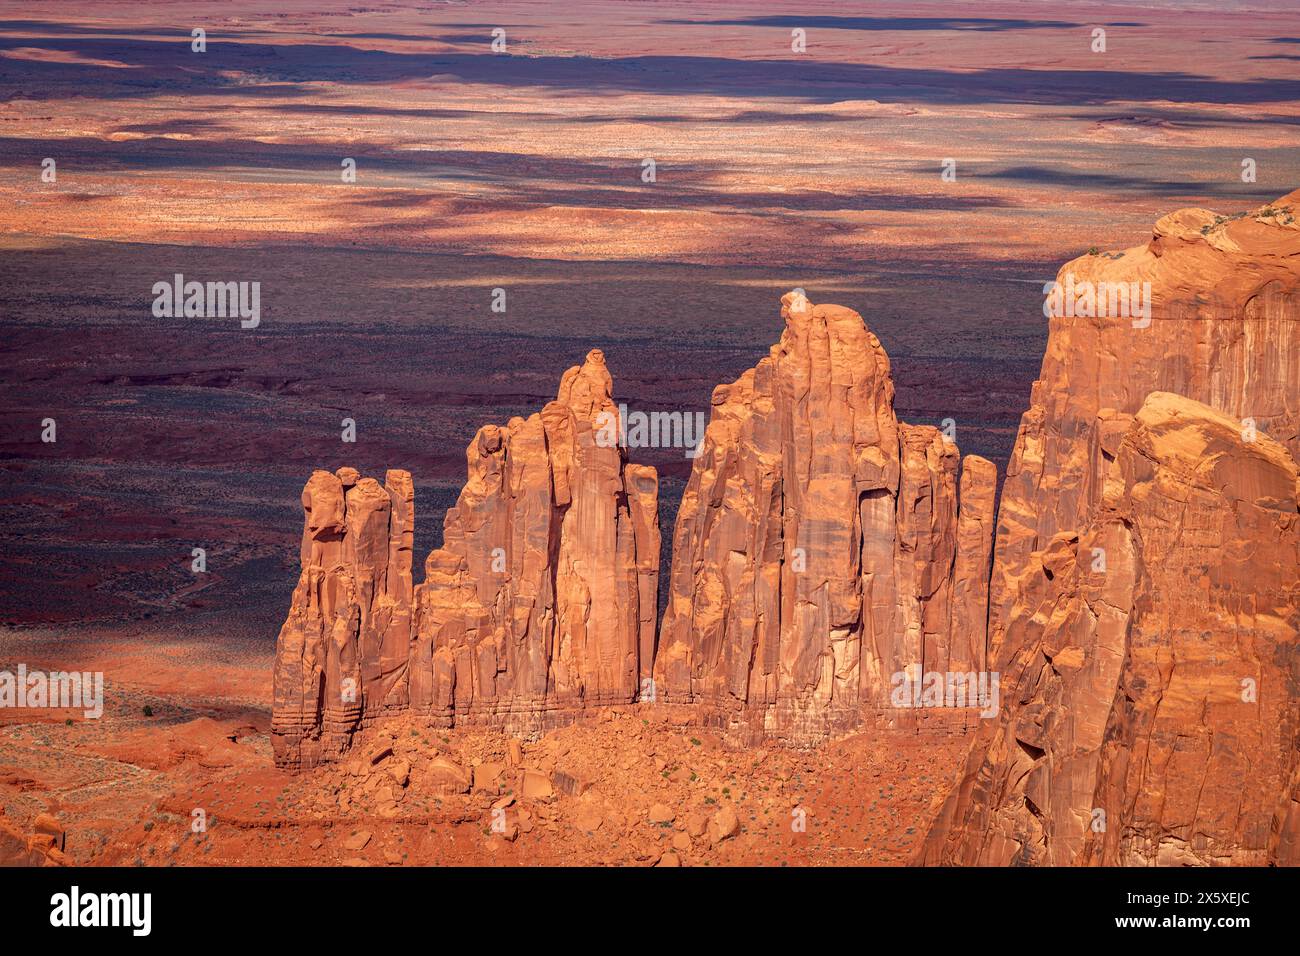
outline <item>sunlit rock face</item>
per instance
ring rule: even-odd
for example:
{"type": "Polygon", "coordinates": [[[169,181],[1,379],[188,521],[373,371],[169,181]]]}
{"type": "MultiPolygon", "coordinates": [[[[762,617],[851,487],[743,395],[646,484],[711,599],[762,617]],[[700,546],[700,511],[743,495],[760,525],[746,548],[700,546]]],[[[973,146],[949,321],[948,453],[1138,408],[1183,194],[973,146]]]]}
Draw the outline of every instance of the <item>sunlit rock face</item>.
{"type": "Polygon", "coordinates": [[[994,865],[1123,865],[1294,864],[1300,862],[1300,761],[1300,521],[1295,458],[1280,441],[1243,429],[1238,419],[1182,396],[1154,391],[1134,416],[1109,415],[1096,423],[1105,472],[1094,514],[1078,531],[1061,531],[1030,558],[1008,616],[1001,713],[981,727],[964,770],[926,841],[922,863],[994,865]]]}
{"type": "Polygon", "coordinates": [[[997,506],[996,467],[959,449],[941,429],[898,421],[888,355],[857,313],[791,293],[782,298],[783,336],[754,368],[714,391],[709,423],[677,515],[667,609],[656,633],[659,538],[657,476],[600,435],[619,414],[601,353],[565,373],[556,400],[532,416],[482,428],[467,450],[468,479],[419,586],[411,586],[411,478],[391,471],[383,487],[348,470],[315,473],[304,492],[303,574],[280,639],[273,734],[279,764],[298,768],[336,758],[372,717],[405,710],[440,726],[490,726],[532,735],[595,707],[641,701],[683,708],[737,740],[814,744],[873,719],[894,722],[915,702],[897,694],[929,674],[995,678],[994,694],[962,700],[979,729],[918,857],[922,863],[1006,865],[1300,864],[1300,502],[1300,340],[1297,335],[1300,246],[1293,196],[1236,219],[1192,209],[1162,218],[1146,247],[1086,256],[1066,266],[1049,294],[1050,341],[997,506]]]}
{"type": "Polygon", "coordinates": [[[1031,566],[1031,553],[1045,548],[1058,532],[1079,529],[1100,502],[1115,436],[1125,417],[1136,413],[1150,392],[1161,390],[1192,398],[1254,427],[1300,455],[1300,218],[1300,190],[1250,213],[1227,218],[1203,209],[1185,209],[1160,218],[1148,243],[1127,250],[1086,255],[1066,264],[1059,272],[1046,353],[1007,468],[998,515],[995,567],[991,583],[990,646],[998,649],[1004,642],[1011,606],[1031,566]]]}
{"type": "Polygon", "coordinates": [[[661,699],[714,708],[719,720],[752,733],[808,742],[859,722],[865,709],[887,708],[894,676],[917,670],[982,669],[984,658],[984,589],[991,545],[995,470],[986,460],[968,457],[958,499],[959,450],[937,428],[898,422],[888,356],[857,313],[839,306],[810,304],[800,291],[781,299],[786,329],[767,357],[733,383],[714,390],[712,416],[677,517],[670,596],[654,672],[661,699]]]}
{"type": "Polygon", "coordinates": [[[334,473],[315,471],[301,494],[305,518],[301,549],[301,575],[278,640],[275,668],[272,737],[277,763],[286,766],[310,766],[345,753],[365,716],[406,707],[407,669],[412,617],[411,552],[414,515],[412,479],[406,471],[389,470],[383,486],[347,467],[334,473]]]}
{"type": "Polygon", "coordinates": [[[593,349],[584,364],[565,373],[557,399],[532,417],[482,429],[468,451],[469,480],[445,522],[443,547],[429,554],[424,585],[417,589],[418,628],[413,653],[420,664],[412,695],[412,708],[449,722],[498,724],[516,730],[533,731],[553,721],[549,715],[604,704],[635,701],[652,653],[658,568],[657,479],[653,468],[628,464],[619,443],[601,441],[602,425],[618,414],[611,397],[612,383],[601,352],[593,349]]]}
{"type": "Polygon", "coordinates": [[[1000,719],[983,727],[925,845],[922,862],[1001,864],[1290,864],[1298,861],[1297,642],[1300,614],[1295,461],[1300,441],[1300,192],[1269,205],[1234,218],[1188,209],[1162,218],[1145,247],[1082,257],[1061,269],[1046,357],[1008,469],[999,511],[989,614],[989,663],[1002,673],[1000,719]],[[1101,305],[1120,284],[1141,307],[1119,315],[1101,305]]]}
{"type": "Polygon", "coordinates": [[[592,350],[583,365],[565,372],[557,399],[535,415],[481,428],[467,450],[468,477],[457,504],[445,517],[443,546],[428,555],[424,582],[412,587],[413,490],[409,473],[390,470],[384,487],[349,470],[315,473],[304,490],[303,570],[277,649],[273,735],[277,764],[305,768],[345,753],[356,730],[377,715],[412,710],[440,724],[488,724],[530,734],[591,706],[635,701],[653,656],[659,552],[657,477],[653,468],[629,464],[619,442],[600,441],[601,429],[618,434],[611,379],[600,350],[592,350]]]}

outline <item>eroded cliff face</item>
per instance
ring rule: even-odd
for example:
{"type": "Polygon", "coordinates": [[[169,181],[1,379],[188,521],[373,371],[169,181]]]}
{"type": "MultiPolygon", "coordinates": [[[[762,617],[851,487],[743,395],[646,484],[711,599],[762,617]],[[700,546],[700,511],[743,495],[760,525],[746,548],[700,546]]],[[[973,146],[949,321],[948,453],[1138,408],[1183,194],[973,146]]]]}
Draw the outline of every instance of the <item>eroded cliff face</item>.
{"type": "Polygon", "coordinates": [[[653,468],[627,464],[622,448],[600,436],[618,433],[611,379],[599,349],[591,351],[583,365],[565,372],[557,399],[536,415],[482,428],[467,450],[468,478],[457,505],[446,515],[443,546],[429,554],[423,583],[412,585],[413,487],[409,473],[389,470],[384,487],[350,469],[314,473],[303,492],[302,574],[278,643],[272,733],[278,765],[304,768],[342,755],[360,725],[378,715],[412,709],[445,726],[455,722],[493,724],[529,734],[586,706],[634,701],[653,654],[658,567],[657,477],[653,468]]]}
{"type": "Polygon", "coordinates": [[[669,603],[662,626],[654,676],[659,700],[712,707],[725,724],[804,743],[857,723],[865,710],[887,707],[893,676],[914,669],[933,670],[984,659],[984,620],[980,581],[954,582],[958,572],[986,579],[992,531],[993,466],[982,459],[968,458],[961,515],[957,495],[958,450],[935,427],[902,424],[895,418],[888,356],[856,312],[836,306],[812,305],[797,291],[781,299],[786,330],[765,359],[735,382],[715,389],[712,416],[678,514],[669,603]]]}
{"type": "Polygon", "coordinates": [[[1119,252],[1082,256],[1060,269],[1046,354],[1007,469],[998,516],[995,568],[991,584],[990,647],[999,648],[1004,642],[1010,610],[1026,573],[1033,574],[1030,553],[1045,548],[1057,532],[1081,528],[1099,503],[1109,462],[1103,450],[1116,418],[1136,413],[1150,391],[1167,391],[1199,401],[1243,421],[1248,419],[1295,454],[1300,454],[1300,197],[1300,190],[1251,213],[1226,218],[1204,209],[1185,209],[1158,220],[1149,243],[1119,252]]]}
{"type": "Polygon", "coordinates": [[[48,813],[38,814],[32,825],[34,832],[28,835],[6,815],[4,809],[0,807],[0,867],[49,867],[70,865],[72,861],[64,853],[66,835],[62,826],[55,817],[48,813]]]}
{"type": "Polygon", "coordinates": [[[990,590],[989,666],[1001,672],[1002,710],[997,721],[981,726],[966,765],[928,837],[920,862],[974,864],[1251,864],[1300,862],[1300,768],[1296,760],[1300,714],[1300,570],[1297,566],[1296,458],[1300,443],[1300,192],[1235,218],[1187,209],[1158,221],[1152,242],[1136,249],[1084,257],[1062,268],[1047,351],[1004,483],[990,590]],[[1106,299],[1122,285],[1129,300],[1150,303],[1118,315],[1106,299]]]}
{"type": "Polygon", "coordinates": [[[981,727],[964,774],[944,805],[921,858],[926,863],[1000,865],[1300,864],[1300,791],[1296,790],[1300,736],[1300,526],[1296,460],[1282,443],[1244,428],[1238,419],[1184,397],[1155,391],[1133,417],[1109,415],[1093,424],[1108,464],[1095,513],[1080,530],[1059,532],[1032,558],[1010,609],[1000,717],[981,727]]]}

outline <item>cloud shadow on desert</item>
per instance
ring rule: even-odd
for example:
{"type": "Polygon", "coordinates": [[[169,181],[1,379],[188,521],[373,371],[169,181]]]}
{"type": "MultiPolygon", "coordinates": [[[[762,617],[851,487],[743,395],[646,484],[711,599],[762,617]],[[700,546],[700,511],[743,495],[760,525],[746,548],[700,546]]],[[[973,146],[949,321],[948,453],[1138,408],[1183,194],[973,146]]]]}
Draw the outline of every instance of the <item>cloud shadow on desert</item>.
{"type": "Polygon", "coordinates": [[[268,84],[287,84],[281,91],[302,96],[310,83],[377,84],[437,79],[482,85],[561,92],[640,92],[667,95],[707,95],[823,102],[865,100],[967,104],[1097,104],[1141,98],[1183,102],[1251,104],[1300,100],[1300,81],[1270,78],[1222,80],[1191,73],[1112,70],[1035,70],[1007,67],[967,71],[775,59],[742,60],[724,57],[653,55],[619,57],[521,56],[461,52],[409,53],[355,48],[346,44],[249,43],[209,33],[207,54],[194,54],[183,43],[87,37],[33,40],[29,38],[0,38],[0,54],[40,44],[38,48],[92,60],[114,60],[149,69],[125,70],[94,63],[0,58],[0,90],[32,99],[58,98],[74,92],[108,99],[171,94],[261,96],[268,84]]]}

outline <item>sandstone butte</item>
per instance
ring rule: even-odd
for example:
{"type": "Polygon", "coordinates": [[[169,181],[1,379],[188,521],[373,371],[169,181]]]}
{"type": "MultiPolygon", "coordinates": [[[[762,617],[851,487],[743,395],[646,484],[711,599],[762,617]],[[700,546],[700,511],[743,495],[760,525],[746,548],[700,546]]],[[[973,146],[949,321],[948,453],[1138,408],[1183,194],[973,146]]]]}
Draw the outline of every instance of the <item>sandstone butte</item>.
{"type": "Polygon", "coordinates": [[[600,350],[592,350],[583,365],[564,373],[556,400],[528,418],[481,428],[467,449],[468,481],[444,522],[443,545],[428,555],[423,584],[412,586],[413,484],[407,471],[389,470],[383,485],[348,468],[314,472],[303,491],[302,572],[276,650],[272,739],[277,765],[302,769],[343,755],[357,730],[378,716],[410,711],[437,725],[492,725],[516,733],[534,733],[587,706],[633,702],[650,670],[655,631],[659,549],[655,469],[628,463],[620,445],[600,440],[602,426],[617,419],[610,376],[600,350]]]}
{"type": "Polygon", "coordinates": [[[656,689],[662,701],[704,705],[716,721],[749,735],[766,734],[804,743],[859,723],[864,713],[887,708],[895,674],[923,671],[983,671],[986,594],[992,541],[996,470],[990,462],[972,455],[965,460],[958,490],[958,448],[933,426],[904,424],[895,417],[889,359],[858,313],[838,306],[810,304],[799,291],[782,297],[785,332],[767,357],[733,383],[715,389],[711,419],[682,500],[674,537],[670,595],[655,665],[656,689]]]}
{"type": "Polygon", "coordinates": [[[482,429],[469,449],[469,480],[419,588],[410,588],[410,477],[390,471],[385,488],[347,471],[314,474],[304,493],[303,575],[280,640],[274,729],[278,762],[301,767],[338,756],[362,722],[386,711],[411,710],[440,722],[488,723],[533,732],[593,704],[638,700],[638,678],[661,704],[684,705],[747,740],[763,734],[808,745],[874,715],[897,716],[891,691],[899,673],[997,671],[1003,679],[998,714],[979,723],[969,758],[941,808],[920,863],[1300,863],[1297,672],[1300,619],[1296,456],[1300,455],[1299,193],[1234,218],[1189,209],[1162,218],[1145,247],[1082,257],[1061,269],[1062,283],[1151,283],[1151,317],[1057,315],[1003,486],[994,539],[995,466],[959,452],[935,427],[897,421],[887,354],[855,311],[784,296],[785,333],[759,365],[714,392],[712,416],[677,516],[668,606],[656,640],[653,597],[657,578],[656,475],[593,443],[593,416],[614,406],[600,353],[565,375],[558,401],[528,420],[482,429]],[[338,702],[347,678],[364,691],[353,703],[338,702]],[[494,548],[505,548],[506,572],[493,565],[494,548]]]}

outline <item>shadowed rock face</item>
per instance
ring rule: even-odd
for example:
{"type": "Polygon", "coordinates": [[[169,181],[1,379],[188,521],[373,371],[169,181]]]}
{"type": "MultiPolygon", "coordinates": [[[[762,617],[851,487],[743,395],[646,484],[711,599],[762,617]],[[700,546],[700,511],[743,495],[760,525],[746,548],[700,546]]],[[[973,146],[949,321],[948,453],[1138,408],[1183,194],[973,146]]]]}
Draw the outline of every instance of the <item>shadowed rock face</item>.
{"type": "Polygon", "coordinates": [[[1230,218],[1202,209],[1185,209],[1159,219],[1148,244],[1115,253],[1083,256],[1063,266],[1057,279],[1064,287],[1071,275],[1077,288],[1150,283],[1151,318],[1116,316],[1108,304],[1108,315],[1052,317],[1046,354],[1007,469],[998,516],[995,567],[991,584],[990,647],[1001,647],[1022,576],[1032,568],[1030,554],[1045,547],[1059,531],[1081,528],[1100,501],[1109,460],[1103,449],[1118,417],[1135,414],[1149,393],[1161,389],[1202,402],[1238,419],[1249,419],[1296,455],[1300,454],[1300,208],[1300,190],[1252,213],[1230,218]]]}
{"type": "Polygon", "coordinates": [[[1300,864],[1299,743],[1300,739],[1300,527],[1296,461],[1280,441],[1244,430],[1237,419],[1181,396],[1154,391],[1127,424],[1112,416],[1095,424],[1108,463],[1096,513],[1080,530],[1059,532],[1031,561],[1010,610],[1000,716],[982,726],[964,773],[940,813],[920,859],[925,863],[999,865],[1300,864]]]}
{"type": "Polygon", "coordinates": [[[531,733],[586,706],[634,701],[653,653],[658,569],[657,476],[651,467],[628,465],[619,445],[598,440],[600,430],[617,435],[617,411],[602,353],[593,349],[584,364],[565,373],[557,399],[536,415],[482,428],[467,450],[468,478],[457,505],[446,515],[443,547],[429,554],[424,583],[412,587],[413,487],[409,473],[389,470],[384,487],[350,469],[314,473],[303,492],[302,574],[278,644],[272,731],[278,765],[305,768],[345,753],[357,728],[376,715],[412,709],[441,723],[485,723],[531,733]]]}
{"type": "Polygon", "coordinates": [[[888,356],[856,312],[836,306],[814,306],[796,291],[782,298],[786,331],[767,357],[735,382],[714,391],[712,417],[681,504],[675,533],[670,602],[663,623],[655,672],[660,699],[716,706],[725,722],[802,742],[859,722],[864,708],[886,707],[893,675],[914,669],[983,668],[984,617],[980,581],[961,582],[954,595],[954,572],[986,578],[992,531],[993,467],[982,459],[970,459],[960,520],[957,495],[958,451],[935,427],[902,424],[895,418],[888,356]]]}

